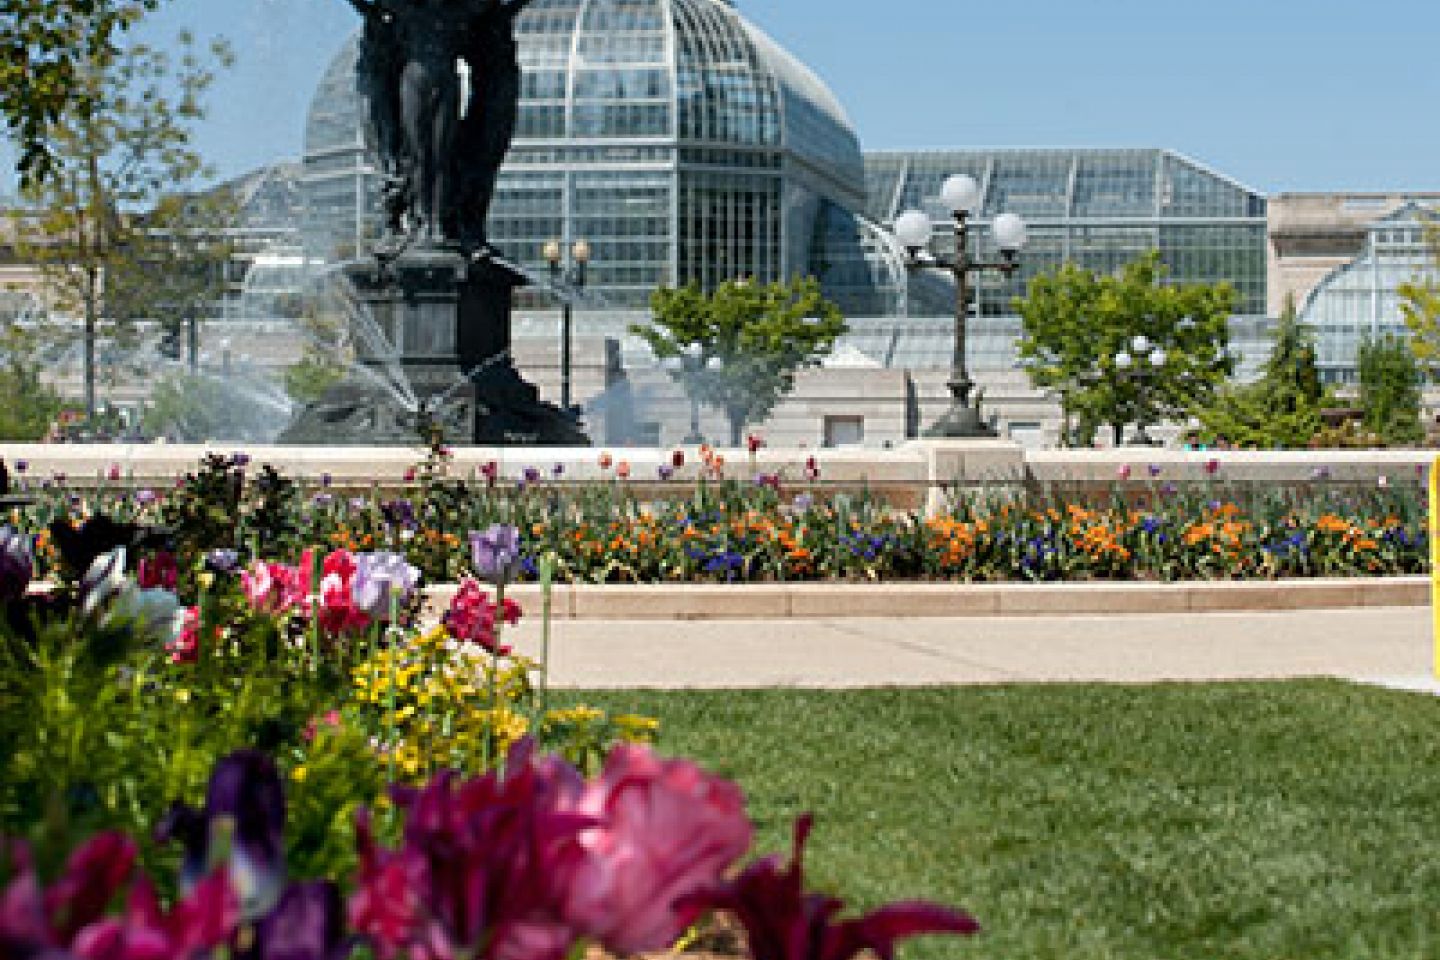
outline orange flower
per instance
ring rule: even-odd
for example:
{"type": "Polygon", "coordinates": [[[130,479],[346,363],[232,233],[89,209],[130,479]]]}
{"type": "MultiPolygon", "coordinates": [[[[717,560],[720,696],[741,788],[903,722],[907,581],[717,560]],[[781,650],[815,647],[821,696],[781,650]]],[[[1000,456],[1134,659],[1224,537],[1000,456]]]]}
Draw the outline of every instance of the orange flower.
{"type": "Polygon", "coordinates": [[[608,451],[600,453],[598,460],[598,465],[602,471],[608,471],[611,467],[614,461],[612,456],[608,451]]]}
{"type": "Polygon", "coordinates": [[[631,474],[631,467],[628,461],[623,460],[618,463],[616,470],[616,474],[621,479],[628,479],[631,474]]]}

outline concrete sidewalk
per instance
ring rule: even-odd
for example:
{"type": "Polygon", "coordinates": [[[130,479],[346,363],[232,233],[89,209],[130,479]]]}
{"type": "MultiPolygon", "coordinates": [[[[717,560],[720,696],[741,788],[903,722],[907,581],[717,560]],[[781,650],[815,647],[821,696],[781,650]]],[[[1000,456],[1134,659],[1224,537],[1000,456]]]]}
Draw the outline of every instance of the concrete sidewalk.
{"type": "MultiPolygon", "coordinates": [[[[1431,662],[1429,607],[1380,607],[1374,608],[1232,613],[1090,616],[692,621],[557,621],[552,625],[551,684],[562,688],[746,688],[779,686],[837,688],[867,686],[1089,681],[1142,682],[1335,676],[1371,680],[1427,677],[1431,662]]],[[[539,655],[539,618],[531,616],[505,635],[523,654],[539,655]]]]}

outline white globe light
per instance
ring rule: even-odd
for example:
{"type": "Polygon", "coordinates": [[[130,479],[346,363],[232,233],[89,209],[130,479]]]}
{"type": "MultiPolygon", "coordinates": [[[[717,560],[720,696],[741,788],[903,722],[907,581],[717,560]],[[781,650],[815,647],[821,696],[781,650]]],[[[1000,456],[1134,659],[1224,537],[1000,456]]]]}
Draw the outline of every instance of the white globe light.
{"type": "Polygon", "coordinates": [[[902,245],[911,250],[922,248],[929,244],[933,230],[932,222],[928,216],[919,210],[907,210],[896,219],[894,227],[895,235],[902,245]]]}
{"type": "Polygon", "coordinates": [[[1115,355],[1114,360],[1115,366],[1121,370],[1125,370],[1129,368],[1133,362],[1130,354],[1126,352],[1122,351],[1115,355]]]}
{"type": "Polygon", "coordinates": [[[1141,334],[1133,337],[1131,343],[1131,347],[1136,354],[1142,354],[1148,351],[1151,345],[1149,339],[1145,335],[1141,334]]]}
{"type": "Polygon", "coordinates": [[[703,345],[698,342],[692,342],[683,349],[686,355],[692,359],[698,360],[701,356],[703,352],[703,345]]]}
{"type": "Polygon", "coordinates": [[[996,217],[992,225],[992,229],[996,243],[1000,250],[1006,252],[1016,252],[1023,248],[1027,241],[1027,228],[1025,222],[1018,215],[1011,213],[1005,213],[996,217]]]}
{"type": "Polygon", "coordinates": [[[1149,355],[1149,361],[1152,367],[1159,368],[1164,366],[1168,358],[1167,352],[1157,346],[1149,355]]]}
{"type": "Polygon", "coordinates": [[[709,358],[706,364],[707,369],[714,371],[719,371],[724,366],[722,359],[716,355],[709,358]]]}
{"type": "Polygon", "coordinates": [[[977,207],[980,199],[980,186],[973,176],[960,174],[948,177],[942,185],[941,198],[946,207],[955,212],[969,213],[977,207]]]}

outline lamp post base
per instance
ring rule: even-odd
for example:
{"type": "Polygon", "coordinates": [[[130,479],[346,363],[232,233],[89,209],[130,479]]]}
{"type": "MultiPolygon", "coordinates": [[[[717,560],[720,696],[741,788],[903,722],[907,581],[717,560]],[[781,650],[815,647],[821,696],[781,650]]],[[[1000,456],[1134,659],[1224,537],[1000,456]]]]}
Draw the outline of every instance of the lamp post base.
{"type": "Polygon", "coordinates": [[[923,436],[931,438],[993,438],[999,434],[982,418],[979,406],[965,399],[957,398],[946,412],[927,429],[923,432],[923,436]]]}

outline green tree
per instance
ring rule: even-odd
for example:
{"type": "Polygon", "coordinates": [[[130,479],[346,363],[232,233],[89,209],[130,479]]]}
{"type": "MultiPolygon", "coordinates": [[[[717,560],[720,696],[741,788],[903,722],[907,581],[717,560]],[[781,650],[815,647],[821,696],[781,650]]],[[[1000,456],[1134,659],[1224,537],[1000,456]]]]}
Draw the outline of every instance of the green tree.
{"type": "Polygon", "coordinates": [[[115,38],[158,5],[158,0],[0,0],[0,113],[19,152],[17,167],[25,186],[32,186],[58,172],[51,134],[54,127],[69,115],[87,112],[90,89],[82,77],[90,63],[116,55],[115,38]]]}
{"type": "Polygon", "coordinates": [[[657,289],[651,297],[653,325],[633,325],[631,331],[644,339],[662,362],[695,354],[691,369],[671,373],[692,397],[723,412],[729,422],[732,445],[740,445],[744,424],[765,420],[780,398],[793,389],[796,371],[817,365],[847,328],[840,309],[822,296],[817,279],[796,279],[788,283],[762,284],[744,279],[724,282],[710,295],[697,285],[657,289]]]}
{"type": "Polygon", "coordinates": [[[189,34],[180,35],[177,56],[138,43],[121,50],[107,45],[80,48],[85,55],[75,68],[75,94],[69,110],[45,129],[50,151],[50,175],[28,188],[19,255],[41,266],[59,308],[83,317],[85,408],[91,418],[96,412],[96,342],[109,289],[117,291],[115,319],[123,320],[132,308],[121,303],[120,291],[160,285],[154,265],[168,260],[167,252],[187,230],[190,205],[173,198],[209,172],[189,143],[193,125],[203,117],[202,98],[214,79],[216,65],[229,65],[229,45],[217,40],[201,51],[189,34]]]}
{"type": "Polygon", "coordinates": [[[1433,219],[1426,226],[1426,238],[1435,262],[1435,272],[1417,277],[1399,287],[1401,312],[1411,335],[1410,343],[1413,353],[1430,379],[1440,378],[1440,278],[1440,223],[1433,219]]]}
{"type": "Polygon", "coordinates": [[[1228,352],[1228,322],[1236,307],[1236,295],[1230,285],[1176,285],[1167,283],[1158,252],[1150,252],[1113,275],[1099,275],[1068,262],[1031,280],[1025,297],[1014,300],[1023,321],[1018,353],[1033,385],[1054,391],[1060,399],[1067,443],[1089,444],[1099,426],[1110,425],[1117,446],[1128,423],[1140,428],[1183,416],[1210,399],[1233,369],[1228,352]]]}
{"type": "Polygon", "coordinates": [[[1304,447],[1322,430],[1321,410],[1327,403],[1326,392],[1321,383],[1316,358],[1313,331],[1299,322],[1293,298],[1288,299],[1272,335],[1273,343],[1261,379],[1251,384],[1234,386],[1219,393],[1211,404],[1197,411],[1201,424],[1199,438],[1211,444],[1221,439],[1240,446],[1268,449],[1304,447]]]}
{"type": "Polygon", "coordinates": [[[172,359],[182,359],[181,341],[187,342],[192,370],[196,363],[196,326],[225,290],[225,272],[236,248],[228,230],[238,221],[238,200],[228,188],[192,195],[168,195],[159,198],[153,209],[137,220],[125,243],[117,248],[114,263],[105,278],[104,298],[109,318],[122,328],[140,320],[156,323],[161,335],[161,353],[172,359]]]}
{"type": "Polygon", "coordinates": [[[0,441],[29,442],[42,440],[56,420],[64,405],[57,392],[41,379],[39,365],[34,359],[39,341],[39,333],[11,322],[0,323],[0,397],[15,398],[12,402],[0,403],[0,441]]]}
{"type": "Polygon", "coordinates": [[[1419,444],[1425,436],[1420,420],[1422,373],[1411,349],[1403,338],[1386,335],[1376,339],[1363,341],[1358,352],[1359,398],[1365,428],[1383,439],[1388,446],[1407,446],[1419,444]]]}

